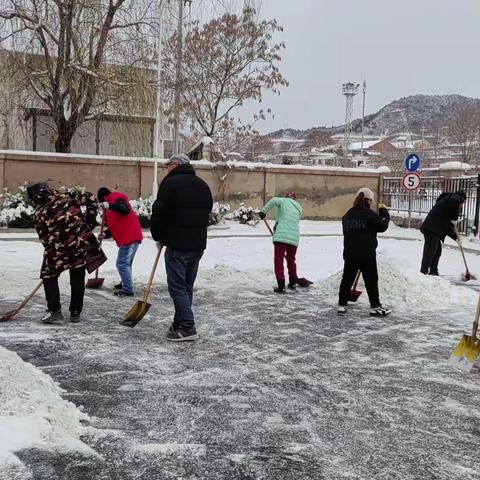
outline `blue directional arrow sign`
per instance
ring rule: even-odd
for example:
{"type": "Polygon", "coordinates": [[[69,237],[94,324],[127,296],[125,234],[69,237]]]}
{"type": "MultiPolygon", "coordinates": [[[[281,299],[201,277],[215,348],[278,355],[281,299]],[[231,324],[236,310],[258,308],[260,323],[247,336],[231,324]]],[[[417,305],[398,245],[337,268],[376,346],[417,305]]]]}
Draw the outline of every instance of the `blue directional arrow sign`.
{"type": "Polygon", "coordinates": [[[408,155],[407,155],[404,160],[404,167],[407,171],[411,173],[415,172],[420,168],[421,162],[421,157],[417,153],[413,153],[408,155]]]}

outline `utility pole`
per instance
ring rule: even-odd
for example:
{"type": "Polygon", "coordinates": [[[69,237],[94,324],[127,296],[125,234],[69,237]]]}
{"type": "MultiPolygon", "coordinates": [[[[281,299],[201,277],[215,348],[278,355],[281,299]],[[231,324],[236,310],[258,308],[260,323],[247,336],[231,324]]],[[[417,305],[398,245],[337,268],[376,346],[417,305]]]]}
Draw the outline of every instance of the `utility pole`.
{"type": "Polygon", "coordinates": [[[361,134],[361,157],[363,157],[364,151],[364,120],[365,114],[366,94],[366,80],[364,80],[363,85],[363,98],[362,113],[361,134]]]}
{"type": "Polygon", "coordinates": [[[163,41],[162,37],[163,31],[163,0],[159,0],[158,7],[158,27],[157,52],[158,56],[157,63],[157,88],[156,111],[155,133],[154,140],[154,170],[152,190],[152,197],[155,199],[158,191],[158,161],[164,157],[164,115],[162,97],[162,59],[163,41]]]}
{"type": "Polygon", "coordinates": [[[178,23],[178,27],[177,31],[178,39],[178,47],[176,69],[176,81],[174,105],[173,134],[173,154],[179,153],[180,108],[181,94],[180,94],[182,78],[183,44],[183,27],[184,5],[188,0],[179,0],[178,23]]]}

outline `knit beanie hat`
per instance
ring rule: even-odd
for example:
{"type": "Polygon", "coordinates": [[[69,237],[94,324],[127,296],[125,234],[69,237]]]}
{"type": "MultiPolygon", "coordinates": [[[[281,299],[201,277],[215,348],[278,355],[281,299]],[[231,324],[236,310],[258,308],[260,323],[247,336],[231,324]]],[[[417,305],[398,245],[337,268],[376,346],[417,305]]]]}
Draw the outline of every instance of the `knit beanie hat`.
{"type": "Polygon", "coordinates": [[[34,201],[43,190],[48,190],[49,186],[47,182],[41,181],[43,182],[38,182],[32,185],[27,187],[27,194],[30,200],[34,201]]]}
{"type": "Polygon", "coordinates": [[[97,197],[99,201],[99,202],[103,202],[107,196],[111,194],[111,191],[106,187],[102,187],[98,190],[97,195],[97,197]]]}
{"type": "Polygon", "coordinates": [[[362,194],[363,192],[364,198],[371,200],[373,203],[374,199],[374,194],[372,190],[368,188],[364,187],[359,189],[356,195],[358,196],[361,192],[362,194]]]}

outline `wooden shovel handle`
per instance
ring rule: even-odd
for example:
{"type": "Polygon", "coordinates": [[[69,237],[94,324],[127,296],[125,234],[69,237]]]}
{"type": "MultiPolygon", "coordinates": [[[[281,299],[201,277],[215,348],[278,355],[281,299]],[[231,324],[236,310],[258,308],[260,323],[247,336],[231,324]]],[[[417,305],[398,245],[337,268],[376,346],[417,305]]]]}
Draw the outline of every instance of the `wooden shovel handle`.
{"type": "Polygon", "coordinates": [[[150,294],[151,288],[160,257],[160,255],[163,249],[163,244],[158,250],[155,259],[150,275],[148,283],[145,289],[143,301],[146,303],[148,300],[150,294]]]}
{"type": "Polygon", "coordinates": [[[43,280],[40,280],[40,281],[28,296],[22,301],[18,307],[11,311],[6,313],[3,317],[0,317],[0,321],[5,321],[9,320],[19,313],[19,311],[25,307],[28,302],[34,297],[37,292],[41,287],[43,283],[43,280]]]}
{"type": "Polygon", "coordinates": [[[462,243],[458,240],[459,236],[459,232],[456,224],[454,224],[453,227],[453,229],[457,237],[457,238],[456,242],[461,252],[467,275],[469,274],[469,271],[462,243]]]}
{"type": "Polygon", "coordinates": [[[469,271],[465,255],[463,247],[461,243],[459,242],[457,242],[458,245],[461,252],[462,256],[466,271],[466,274],[469,274],[469,271]]]}
{"type": "Polygon", "coordinates": [[[355,290],[358,284],[360,278],[361,272],[361,270],[358,270],[357,274],[355,278],[354,285],[353,283],[353,288],[351,289],[355,290]]]}
{"type": "MultiPolygon", "coordinates": [[[[100,231],[99,236],[100,236],[99,247],[101,247],[103,241],[103,237],[104,229],[106,221],[106,213],[103,209],[102,216],[100,227],[100,231]]],[[[97,268],[95,274],[95,279],[98,279],[99,273],[99,268],[97,268]]]]}
{"type": "Polygon", "coordinates": [[[264,217],[263,221],[267,227],[272,237],[274,234],[274,233],[272,229],[265,218],[264,217]]]}
{"type": "Polygon", "coordinates": [[[472,340],[475,342],[478,329],[478,324],[480,316],[480,293],[479,296],[479,300],[478,300],[476,312],[472,328],[472,340]]]}

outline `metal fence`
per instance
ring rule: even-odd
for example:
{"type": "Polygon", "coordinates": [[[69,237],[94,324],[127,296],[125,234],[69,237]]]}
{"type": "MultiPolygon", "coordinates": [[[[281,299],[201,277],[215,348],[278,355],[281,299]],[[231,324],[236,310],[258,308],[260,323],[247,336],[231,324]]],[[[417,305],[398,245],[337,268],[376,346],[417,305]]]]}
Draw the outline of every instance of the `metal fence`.
{"type": "Polygon", "coordinates": [[[407,192],[401,185],[402,177],[385,177],[383,187],[383,198],[384,202],[391,210],[406,218],[424,218],[435,204],[438,197],[441,193],[446,192],[465,191],[467,198],[460,217],[458,227],[460,232],[466,234],[478,232],[480,201],[480,175],[449,178],[441,177],[422,177],[421,187],[416,192],[407,192]]]}

